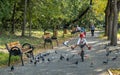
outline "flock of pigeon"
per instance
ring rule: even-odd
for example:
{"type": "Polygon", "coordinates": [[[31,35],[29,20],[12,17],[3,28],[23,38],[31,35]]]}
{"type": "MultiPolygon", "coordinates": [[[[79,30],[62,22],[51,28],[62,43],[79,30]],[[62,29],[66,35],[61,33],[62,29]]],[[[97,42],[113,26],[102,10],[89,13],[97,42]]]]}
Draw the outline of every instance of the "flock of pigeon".
{"type": "MultiPolygon", "coordinates": [[[[34,64],[36,67],[37,64],[44,63],[51,63],[57,61],[63,61],[61,60],[67,61],[67,62],[71,60],[76,56],[78,55],[74,54],[70,54],[71,52],[69,51],[63,50],[65,51],[57,50],[55,51],[53,51],[42,53],[37,54],[34,58],[34,60],[31,56],[27,56],[29,57],[29,60],[30,64],[34,64]],[[69,54],[68,54],[68,53],[69,53],[69,54]]],[[[78,60],[77,60],[74,62],[71,63],[77,65],[78,64],[78,60]]],[[[14,66],[12,64],[11,69],[12,72],[14,70],[14,66]]]]}
{"type": "MultiPolygon", "coordinates": [[[[35,66],[40,63],[51,63],[57,61],[62,61],[63,60],[67,62],[71,62],[73,64],[78,65],[79,61],[78,60],[70,61],[71,60],[75,59],[74,58],[79,56],[79,58],[81,57],[77,54],[72,54],[70,50],[69,51],[65,50],[60,51],[62,50],[54,50],[56,51],[51,51],[43,53],[40,53],[34,57],[34,59],[30,57],[32,56],[28,56],[30,60],[29,62],[32,64],[36,65],[35,66]]],[[[109,64],[107,63],[111,60],[110,59],[108,59],[109,54],[110,56],[111,51],[106,53],[107,60],[103,61],[103,64],[109,64]]],[[[116,56],[111,59],[113,61],[117,59],[119,57],[117,56],[116,56]]],[[[93,67],[94,63],[92,61],[90,64],[90,67],[93,67]]],[[[12,64],[11,69],[11,71],[14,71],[14,67],[12,64]]],[[[104,49],[106,49],[108,45],[105,45],[104,49]]]]}
{"type": "MultiPolygon", "coordinates": [[[[116,56],[111,59],[109,59],[109,57],[112,52],[113,51],[108,51],[106,50],[106,57],[107,57],[106,61],[103,61],[103,64],[108,64],[109,61],[112,60],[110,61],[114,61],[119,57],[117,56],[119,55],[114,55],[116,56]]],[[[105,45],[104,48],[104,49],[107,49],[108,45],[109,46],[111,45],[109,43],[105,45]]],[[[118,51],[117,51],[117,54],[120,52],[118,51]]]]}

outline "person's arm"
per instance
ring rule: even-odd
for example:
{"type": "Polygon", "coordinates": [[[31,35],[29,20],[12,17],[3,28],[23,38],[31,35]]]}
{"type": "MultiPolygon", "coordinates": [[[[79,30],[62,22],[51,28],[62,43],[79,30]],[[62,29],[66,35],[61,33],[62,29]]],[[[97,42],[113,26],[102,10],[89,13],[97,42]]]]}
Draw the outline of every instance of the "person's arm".
{"type": "Polygon", "coordinates": [[[89,51],[91,48],[91,46],[89,46],[86,39],[84,39],[84,43],[85,41],[87,48],[88,46],[89,51]]]}
{"type": "Polygon", "coordinates": [[[73,49],[77,47],[80,43],[80,37],[77,42],[78,43],[73,46],[71,46],[71,49],[73,49]]]}

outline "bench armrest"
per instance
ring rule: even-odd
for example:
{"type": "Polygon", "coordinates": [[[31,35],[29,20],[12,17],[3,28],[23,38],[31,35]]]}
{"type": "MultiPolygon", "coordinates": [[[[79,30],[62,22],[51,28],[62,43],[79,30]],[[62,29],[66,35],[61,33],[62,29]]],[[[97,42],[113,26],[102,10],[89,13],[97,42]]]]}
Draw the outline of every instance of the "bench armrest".
{"type": "Polygon", "coordinates": [[[22,45],[22,49],[30,49],[34,50],[34,48],[31,44],[27,43],[25,43],[22,45]]]}

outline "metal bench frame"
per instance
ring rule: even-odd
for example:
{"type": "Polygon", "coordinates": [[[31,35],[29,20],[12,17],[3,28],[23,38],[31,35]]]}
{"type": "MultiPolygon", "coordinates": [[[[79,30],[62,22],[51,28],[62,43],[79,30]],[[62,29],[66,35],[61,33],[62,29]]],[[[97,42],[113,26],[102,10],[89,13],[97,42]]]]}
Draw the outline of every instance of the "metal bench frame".
{"type": "Polygon", "coordinates": [[[27,43],[23,43],[25,44],[21,45],[18,40],[17,42],[13,42],[5,44],[7,51],[8,49],[9,55],[8,66],[10,66],[10,62],[11,58],[12,55],[16,56],[20,56],[22,64],[23,67],[24,65],[23,58],[23,54],[27,54],[25,55],[30,54],[30,57],[31,55],[34,60],[34,57],[33,52],[34,48],[31,44],[27,43]],[[26,49],[26,47],[27,47],[27,48],[26,49]]]}

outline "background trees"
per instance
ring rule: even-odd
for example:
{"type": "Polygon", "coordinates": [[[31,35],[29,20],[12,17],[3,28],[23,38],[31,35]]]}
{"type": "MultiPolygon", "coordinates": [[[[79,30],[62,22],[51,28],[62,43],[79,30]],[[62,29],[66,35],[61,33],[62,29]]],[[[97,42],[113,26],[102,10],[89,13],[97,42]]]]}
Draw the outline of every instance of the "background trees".
{"type": "Polygon", "coordinates": [[[105,21],[106,19],[105,24],[106,24],[105,31],[106,31],[105,34],[106,35],[108,36],[108,40],[112,41],[111,42],[111,45],[117,45],[117,39],[118,25],[118,19],[119,11],[119,7],[120,5],[119,4],[120,0],[108,0],[108,1],[105,13],[106,17],[105,15],[105,21]]]}
{"type": "Polygon", "coordinates": [[[21,35],[24,36],[25,34],[25,32],[28,28],[30,31],[31,27],[33,29],[41,29],[46,30],[50,28],[52,29],[57,26],[62,26],[67,22],[72,20],[77,17],[77,16],[80,12],[80,11],[84,10],[85,6],[87,6],[89,1],[87,0],[69,0],[40,0],[42,1],[36,0],[13,0],[15,1],[9,0],[1,0],[0,3],[0,8],[1,6],[0,13],[0,21],[1,31],[7,31],[12,33],[13,35],[16,29],[17,30],[21,30],[21,35]]]}
{"type": "Polygon", "coordinates": [[[111,32],[117,29],[113,29],[116,28],[117,26],[117,18],[114,16],[117,16],[118,15],[118,10],[120,10],[119,8],[120,0],[117,0],[117,3],[114,3],[114,0],[1,0],[0,3],[0,26],[1,32],[9,32],[10,34],[14,34],[18,29],[21,33],[21,36],[26,36],[26,33],[30,35],[28,36],[31,36],[31,30],[35,29],[36,30],[43,30],[44,32],[49,29],[49,30],[53,30],[53,32],[57,30],[57,28],[61,28],[61,30],[64,26],[68,26],[72,24],[73,25],[78,24],[87,28],[88,28],[91,22],[95,24],[96,26],[97,27],[102,26],[106,26],[105,29],[105,35],[107,35],[109,40],[113,40],[114,39],[110,37],[115,33],[114,37],[115,36],[116,37],[116,31],[114,32],[111,32]],[[117,11],[117,14],[117,15],[116,14],[114,11],[117,11]],[[117,5],[117,7],[116,6],[113,5],[117,5]],[[105,19],[104,17],[105,15],[105,19]],[[27,32],[28,31],[30,32],[27,32]],[[117,10],[116,9],[117,8],[117,10]]]}

